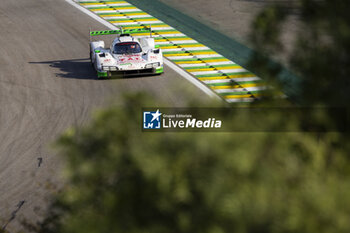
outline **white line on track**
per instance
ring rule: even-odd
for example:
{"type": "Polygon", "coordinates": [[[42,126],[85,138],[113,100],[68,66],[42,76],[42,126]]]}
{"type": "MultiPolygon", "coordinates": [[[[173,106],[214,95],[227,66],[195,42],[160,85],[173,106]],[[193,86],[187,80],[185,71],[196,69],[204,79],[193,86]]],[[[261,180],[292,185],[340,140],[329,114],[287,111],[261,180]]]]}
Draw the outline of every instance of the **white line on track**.
{"type": "Polygon", "coordinates": [[[194,56],[189,54],[190,55],[186,55],[182,56],[183,55],[178,56],[171,54],[166,54],[166,56],[168,59],[176,61],[177,60],[181,59],[196,58],[208,58],[223,57],[219,54],[208,54],[198,55],[194,56]]]}
{"type": "Polygon", "coordinates": [[[197,75],[214,74],[230,73],[234,73],[245,72],[247,71],[244,69],[226,69],[228,70],[221,69],[220,71],[219,67],[217,70],[211,71],[203,71],[191,72],[191,70],[188,71],[192,73],[190,74],[197,75]]]}
{"type": "Polygon", "coordinates": [[[126,26],[130,25],[145,24],[149,25],[152,24],[165,23],[163,22],[158,20],[148,21],[134,21],[126,22],[121,21],[117,22],[119,20],[112,20],[111,22],[116,25],[126,26]]]}
{"type": "Polygon", "coordinates": [[[225,100],[230,103],[242,103],[247,102],[245,103],[252,102],[256,99],[252,98],[226,98],[225,100]]]}
{"type": "Polygon", "coordinates": [[[231,78],[232,81],[240,82],[247,81],[261,81],[261,78],[257,77],[246,77],[242,78],[231,78]]]}
{"type": "Polygon", "coordinates": [[[174,48],[166,49],[162,49],[163,52],[170,52],[183,51],[192,50],[190,51],[195,51],[208,50],[208,48],[206,47],[187,47],[185,48],[174,48]]]}
{"type": "Polygon", "coordinates": [[[234,65],[235,63],[231,61],[225,61],[221,62],[214,62],[204,63],[190,64],[192,63],[186,64],[180,64],[181,67],[196,67],[205,66],[220,65],[227,65],[231,64],[234,65]]]}
{"type": "Polygon", "coordinates": [[[256,77],[249,77],[247,78],[231,78],[223,79],[207,80],[202,81],[207,84],[218,83],[231,82],[229,81],[234,82],[232,81],[241,82],[257,81],[261,80],[260,78],[256,77]]]}
{"type": "Polygon", "coordinates": [[[102,18],[107,19],[112,19],[116,20],[121,19],[128,19],[132,18],[136,19],[141,18],[153,18],[153,16],[149,15],[143,15],[127,16],[122,15],[120,16],[102,16],[102,18]]]}
{"type": "Polygon", "coordinates": [[[260,87],[248,87],[242,88],[226,89],[216,89],[214,90],[218,93],[229,93],[248,91],[255,91],[266,90],[266,87],[262,86],[258,86],[260,87]]]}
{"type": "MultiPolygon", "coordinates": [[[[164,56],[164,63],[184,78],[193,84],[198,88],[204,92],[206,94],[211,97],[216,98],[221,100],[221,98],[216,94],[207,86],[203,83],[176,65],[166,58],[164,56]]],[[[67,2],[78,9],[91,17],[99,22],[112,30],[117,30],[118,28],[112,24],[106,21],[97,15],[93,13],[87,9],[81,6],[72,0],[64,0],[67,2]]]]}
{"type": "Polygon", "coordinates": [[[141,12],[141,10],[136,8],[134,9],[130,9],[118,10],[110,9],[112,10],[107,9],[109,10],[90,10],[97,13],[115,13],[117,12],[122,13],[126,12],[124,13],[133,12],[141,12]]]}
{"type": "Polygon", "coordinates": [[[182,40],[184,41],[179,40],[177,41],[173,40],[171,41],[165,41],[157,42],[156,40],[156,44],[161,45],[168,45],[170,46],[174,44],[185,44],[198,43],[197,41],[191,40],[182,40]]]}
{"type": "Polygon", "coordinates": [[[106,6],[104,7],[113,6],[129,6],[132,4],[124,3],[119,3],[115,4],[107,4],[103,5],[97,4],[89,5],[85,5],[87,9],[88,8],[89,10],[89,8],[98,7],[102,7],[106,6]]]}

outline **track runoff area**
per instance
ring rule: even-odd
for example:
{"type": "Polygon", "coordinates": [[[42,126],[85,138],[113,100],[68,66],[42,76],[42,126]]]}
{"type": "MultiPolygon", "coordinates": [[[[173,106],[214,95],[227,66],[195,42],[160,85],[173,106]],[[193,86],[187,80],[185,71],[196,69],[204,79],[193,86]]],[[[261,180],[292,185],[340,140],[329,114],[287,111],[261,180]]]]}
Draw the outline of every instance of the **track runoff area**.
{"type": "MultiPolygon", "coordinates": [[[[263,92],[266,88],[266,84],[258,77],[232,61],[228,59],[204,45],[189,37],[158,19],[136,7],[126,1],[83,1],[75,0],[75,2],[112,24],[118,27],[122,27],[125,29],[139,29],[151,27],[153,36],[155,37],[155,43],[162,48],[163,54],[166,58],[177,65],[207,86],[225,100],[230,103],[252,102],[262,96],[263,92]]],[[[133,33],[134,37],[146,36],[150,33],[133,33]]]]}

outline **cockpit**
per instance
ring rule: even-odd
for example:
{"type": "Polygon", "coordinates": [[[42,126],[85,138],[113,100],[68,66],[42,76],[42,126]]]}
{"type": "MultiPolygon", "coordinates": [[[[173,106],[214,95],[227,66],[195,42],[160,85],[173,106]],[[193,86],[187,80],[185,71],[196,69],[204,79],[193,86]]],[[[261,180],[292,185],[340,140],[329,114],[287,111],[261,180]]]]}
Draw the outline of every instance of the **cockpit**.
{"type": "Polygon", "coordinates": [[[121,42],[123,43],[119,43],[115,44],[113,52],[115,54],[131,54],[138,53],[142,52],[142,50],[140,46],[137,42],[121,42]]]}

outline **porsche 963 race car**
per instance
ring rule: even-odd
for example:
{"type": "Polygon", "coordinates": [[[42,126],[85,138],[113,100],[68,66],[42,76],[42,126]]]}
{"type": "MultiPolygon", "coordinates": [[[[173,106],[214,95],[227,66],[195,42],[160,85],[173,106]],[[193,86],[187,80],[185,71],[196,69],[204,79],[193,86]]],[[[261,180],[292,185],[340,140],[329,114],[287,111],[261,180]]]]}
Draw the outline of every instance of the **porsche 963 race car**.
{"type": "Polygon", "coordinates": [[[119,76],[138,75],[142,75],[159,74],[163,73],[163,57],[161,49],[155,43],[154,39],[152,36],[151,28],[141,29],[135,29],[123,30],[122,28],[119,30],[95,31],[90,31],[90,36],[107,35],[112,35],[116,34],[117,36],[113,41],[110,48],[105,48],[105,42],[101,40],[90,42],[90,56],[91,62],[97,72],[97,78],[109,78],[115,75],[119,76]],[[135,38],[130,34],[143,34],[149,32],[150,36],[135,38]]]}

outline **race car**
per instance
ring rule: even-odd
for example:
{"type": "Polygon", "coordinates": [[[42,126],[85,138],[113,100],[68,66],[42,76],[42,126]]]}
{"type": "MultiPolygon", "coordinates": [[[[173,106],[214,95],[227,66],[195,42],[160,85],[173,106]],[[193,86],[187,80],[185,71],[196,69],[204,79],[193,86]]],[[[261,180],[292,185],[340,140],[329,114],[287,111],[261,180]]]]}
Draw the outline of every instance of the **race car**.
{"type": "Polygon", "coordinates": [[[116,34],[117,36],[113,41],[110,48],[105,48],[105,44],[102,40],[90,42],[90,56],[91,62],[97,73],[97,78],[109,78],[115,75],[119,76],[140,75],[163,74],[163,57],[161,49],[156,45],[153,37],[152,36],[151,28],[139,29],[135,29],[123,30],[122,28],[119,30],[95,31],[90,31],[90,36],[107,35],[112,35],[116,34]],[[149,32],[150,36],[135,38],[130,34],[143,35],[149,32]]]}

